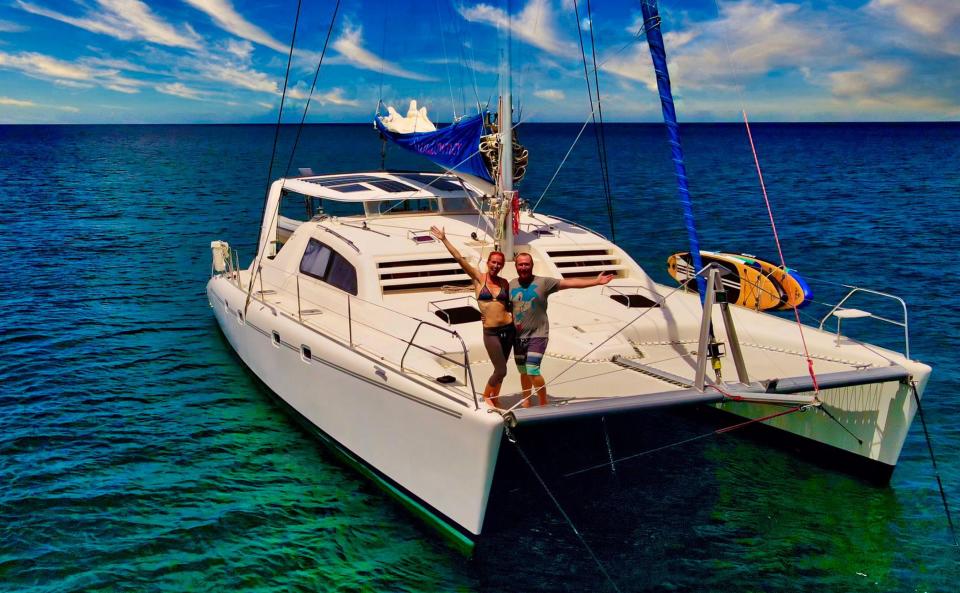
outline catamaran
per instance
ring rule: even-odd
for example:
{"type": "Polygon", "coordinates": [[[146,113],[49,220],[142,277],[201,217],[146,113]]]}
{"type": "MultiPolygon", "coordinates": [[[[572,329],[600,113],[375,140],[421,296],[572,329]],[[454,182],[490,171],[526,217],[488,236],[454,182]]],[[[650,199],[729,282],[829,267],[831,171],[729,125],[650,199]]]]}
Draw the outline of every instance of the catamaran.
{"type": "MultiPolygon", "coordinates": [[[[871,313],[849,306],[863,289],[853,289],[823,320],[833,319],[837,330],[807,326],[729,300],[725,289],[741,280],[714,264],[703,265],[697,244],[691,246],[688,288],[658,284],[623,248],[575,222],[537,212],[519,200],[512,186],[526,155],[517,151],[513,131],[509,76],[502,76],[499,122],[482,113],[437,130],[415,106],[405,119],[394,111],[376,123],[383,136],[433,159],[444,171],[376,171],[321,176],[308,170],[273,182],[267,195],[256,255],[246,268],[226,242],[214,241],[212,271],[206,294],[222,332],[241,359],[300,420],[371,478],[467,548],[483,531],[493,478],[507,438],[531,425],[562,432],[569,423],[674,406],[708,405],[824,447],[889,476],[895,466],[932,368],[901,353],[867,344],[840,332],[871,313]],[[526,407],[516,373],[508,374],[498,408],[487,404],[479,395],[477,380],[490,375],[491,365],[483,345],[479,310],[467,275],[428,229],[441,226],[460,252],[481,267],[493,249],[508,254],[502,277],[517,277],[512,256],[522,251],[531,254],[537,274],[559,278],[593,277],[602,271],[616,275],[608,285],[554,294],[550,302],[550,343],[541,367],[549,381],[549,405],[526,407]],[[291,202],[306,213],[301,221],[285,215],[291,202]]],[[[676,132],[656,6],[648,0],[642,3],[668,124],[676,132]]],[[[884,319],[907,329],[905,304],[903,321],[884,319]]]]}

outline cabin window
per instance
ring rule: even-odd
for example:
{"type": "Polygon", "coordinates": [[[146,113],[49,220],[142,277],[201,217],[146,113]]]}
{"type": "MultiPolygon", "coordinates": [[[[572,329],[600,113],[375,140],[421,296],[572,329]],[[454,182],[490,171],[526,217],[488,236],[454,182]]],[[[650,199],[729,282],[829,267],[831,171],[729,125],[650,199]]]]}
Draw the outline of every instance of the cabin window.
{"type": "Polygon", "coordinates": [[[277,331],[273,331],[272,334],[272,340],[273,344],[275,347],[279,347],[281,342],[279,333],[277,331]]]}
{"type": "Polygon", "coordinates": [[[322,280],[324,279],[328,270],[332,252],[327,246],[311,238],[307,246],[300,264],[300,272],[322,280]]]}
{"type": "Polygon", "coordinates": [[[417,199],[387,200],[379,202],[379,214],[402,214],[424,212],[434,212],[438,210],[437,198],[415,198],[417,199]]]}
{"type": "Polygon", "coordinates": [[[300,264],[300,272],[323,281],[350,294],[357,295],[357,274],[354,266],[341,255],[316,239],[310,239],[300,264]]]}
{"type": "Polygon", "coordinates": [[[305,362],[310,362],[312,358],[312,353],[310,347],[306,345],[301,345],[301,353],[302,357],[305,362]]]}

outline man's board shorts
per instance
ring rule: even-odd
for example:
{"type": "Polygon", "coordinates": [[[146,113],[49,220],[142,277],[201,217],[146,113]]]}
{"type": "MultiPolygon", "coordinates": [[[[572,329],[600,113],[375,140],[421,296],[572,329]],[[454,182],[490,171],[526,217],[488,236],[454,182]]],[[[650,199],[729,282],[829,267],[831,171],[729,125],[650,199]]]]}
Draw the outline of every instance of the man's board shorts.
{"type": "Polygon", "coordinates": [[[533,376],[537,376],[541,375],[540,368],[541,362],[547,348],[548,338],[544,337],[530,337],[526,338],[517,338],[514,345],[514,357],[515,363],[520,373],[533,376]]]}

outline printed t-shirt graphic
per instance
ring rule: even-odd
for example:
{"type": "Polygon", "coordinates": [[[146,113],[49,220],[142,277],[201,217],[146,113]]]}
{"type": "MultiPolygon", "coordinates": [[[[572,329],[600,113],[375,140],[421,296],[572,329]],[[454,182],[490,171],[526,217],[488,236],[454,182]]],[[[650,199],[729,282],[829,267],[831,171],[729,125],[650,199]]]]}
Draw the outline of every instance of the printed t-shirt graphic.
{"type": "Polygon", "coordinates": [[[522,285],[518,279],[511,279],[509,285],[514,317],[518,338],[542,337],[546,338],[549,334],[549,323],[547,312],[548,296],[557,291],[560,282],[557,278],[534,276],[526,286],[522,285]]]}

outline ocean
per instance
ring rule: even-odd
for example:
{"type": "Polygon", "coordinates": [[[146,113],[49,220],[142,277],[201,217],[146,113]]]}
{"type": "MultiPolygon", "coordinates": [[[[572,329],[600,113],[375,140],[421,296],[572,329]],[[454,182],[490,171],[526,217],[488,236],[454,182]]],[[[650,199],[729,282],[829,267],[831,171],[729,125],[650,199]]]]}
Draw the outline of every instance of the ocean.
{"type": "MultiPolygon", "coordinates": [[[[135,591],[611,591],[615,590],[546,495],[535,488],[516,491],[499,534],[466,559],[380,490],[342,463],[284,413],[231,352],[206,303],[211,240],[229,240],[246,266],[254,252],[274,133],[273,126],[184,126],[0,126],[0,287],[0,590],[20,593],[135,591]]],[[[916,420],[890,484],[880,486],[825,466],[817,459],[731,432],[619,464],[616,476],[601,472],[547,483],[619,591],[956,591],[960,580],[960,551],[953,544],[920,420],[916,420]]],[[[960,124],[923,124],[754,124],[753,130],[786,262],[811,281],[816,294],[804,322],[815,324],[848,283],[894,294],[909,303],[910,354],[935,368],[922,405],[954,521],[960,520],[960,289],[952,283],[960,276],[960,124]]],[[[565,216],[612,236],[658,281],[670,284],[665,258],[688,247],[663,126],[609,123],[605,132],[615,223],[610,229],[593,135],[588,129],[544,197],[539,211],[565,216]]],[[[746,252],[776,260],[776,249],[744,130],[740,125],[698,124],[681,127],[702,248],[746,252]]],[[[292,127],[283,128],[272,177],[303,166],[330,173],[380,168],[380,142],[371,125],[310,125],[291,159],[292,127]]],[[[579,131],[579,125],[527,124],[518,129],[531,160],[520,194],[535,203],[579,131]]],[[[717,428],[694,414],[649,431],[646,446],[676,442],[717,428]]],[[[905,345],[902,328],[864,321],[849,332],[898,351],[905,345]]],[[[390,169],[424,168],[425,163],[391,148],[385,159],[390,169]]],[[[898,319],[897,307],[878,298],[856,305],[898,319]]],[[[627,444],[613,442],[617,454],[628,455],[627,444]]]]}

